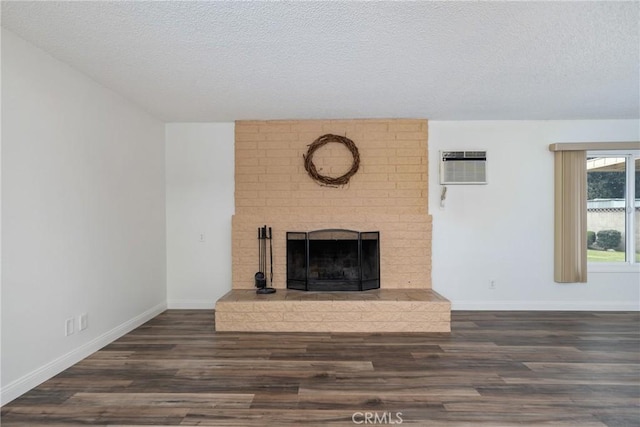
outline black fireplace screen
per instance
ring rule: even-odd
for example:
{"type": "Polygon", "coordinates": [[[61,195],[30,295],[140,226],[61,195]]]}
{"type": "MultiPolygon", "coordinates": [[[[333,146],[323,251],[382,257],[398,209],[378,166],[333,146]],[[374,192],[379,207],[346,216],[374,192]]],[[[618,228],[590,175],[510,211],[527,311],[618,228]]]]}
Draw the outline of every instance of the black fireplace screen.
{"type": "Polygon", "coordinates": [[[287,232],[287,288],[292,289],[311,291],[361,291],[380,288],[379,255],[379,232],[360,232],[349,230],[338,230],[330,229],[307,232],[287,232]]]}

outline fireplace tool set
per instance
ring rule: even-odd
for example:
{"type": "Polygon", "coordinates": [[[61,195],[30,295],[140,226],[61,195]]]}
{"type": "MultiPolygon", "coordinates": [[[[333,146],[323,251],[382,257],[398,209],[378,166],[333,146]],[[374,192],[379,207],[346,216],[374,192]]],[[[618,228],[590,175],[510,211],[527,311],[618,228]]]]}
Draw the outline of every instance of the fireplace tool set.
{"type": "Polygon", "coordinates": [[[255,285],[257,289],[256,294],[268,294],[275,293],[276,289],[271,286],[267,287],[267,280],[266,276],[267,266],[267,239],[269,242],[269,263],[270,271],[269,284],[272,285],[273,279],[273,260],[272,237],[272,228],[265,226],[258,228],[259,261],[259,270],[255,275],[255,285]]]}

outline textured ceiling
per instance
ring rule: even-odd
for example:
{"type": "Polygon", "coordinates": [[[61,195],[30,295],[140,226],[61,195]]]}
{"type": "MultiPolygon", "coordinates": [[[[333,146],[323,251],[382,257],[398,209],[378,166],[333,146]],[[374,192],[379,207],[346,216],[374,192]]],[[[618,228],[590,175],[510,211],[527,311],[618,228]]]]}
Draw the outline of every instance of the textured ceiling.
{"type": "Polygon", "coordinates": [[[576,119],[639,118],[640,114],[640,46],[639,37],[640,3],[634,2],[180,2],[2,2],[2,26],[117,92],[164,121],[229,121],[240,119],[423,117],[442,120],[497,119],[576,119]]]}

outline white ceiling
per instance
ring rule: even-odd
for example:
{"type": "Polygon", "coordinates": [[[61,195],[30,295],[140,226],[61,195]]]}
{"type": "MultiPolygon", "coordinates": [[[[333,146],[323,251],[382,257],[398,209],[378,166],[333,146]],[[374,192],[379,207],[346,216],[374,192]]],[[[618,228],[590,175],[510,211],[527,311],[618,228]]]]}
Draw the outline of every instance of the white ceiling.
{"type": "Polygon", "coordinates": [[[232,121],[238,119],[373,118],[416,117],[443,120],[500,119],[595,119],[640,117],[640,2],[271,2],[52,2],[2,2],[2,26],[131,100],[163,121],[232,121]]]}

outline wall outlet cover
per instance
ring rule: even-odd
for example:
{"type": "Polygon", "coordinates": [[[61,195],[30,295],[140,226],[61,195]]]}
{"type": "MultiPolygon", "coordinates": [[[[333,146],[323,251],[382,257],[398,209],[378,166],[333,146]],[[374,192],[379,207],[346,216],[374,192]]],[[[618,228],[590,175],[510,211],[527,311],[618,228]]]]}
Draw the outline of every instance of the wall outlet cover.
{"type": "Polygon", "coordinates": [[[70,318],[65,321],[65,336],[69,336],[73,334],[74,334],[75,330],[74,329],[74,318],[70,318]]]}
{"type": "Polygon", "coordinates": [[[88,314],[84,313],[79,316],[79,329],[80,331],[84,330],[88,328],[88,314]]]}

